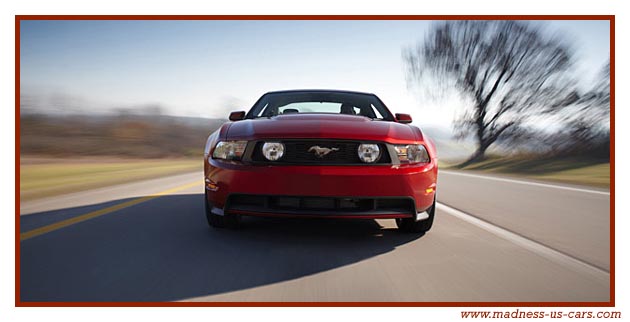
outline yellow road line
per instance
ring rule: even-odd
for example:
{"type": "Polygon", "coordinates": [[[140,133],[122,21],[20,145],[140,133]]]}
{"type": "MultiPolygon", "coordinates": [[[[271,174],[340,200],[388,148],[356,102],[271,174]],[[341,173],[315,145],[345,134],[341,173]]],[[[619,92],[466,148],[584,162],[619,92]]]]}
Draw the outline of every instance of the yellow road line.
{"type": "Polygon", "coordinates": [[[202,185],[204,183],[197,181],[160,192],[147,196],[138,198],[85,214],[64,220],[26,232],[20,234],[20,241],[28,239],[79,223],[88,220],[125,208],[151,200],[156,198],[182,190],[198,185],[202,185]]]}

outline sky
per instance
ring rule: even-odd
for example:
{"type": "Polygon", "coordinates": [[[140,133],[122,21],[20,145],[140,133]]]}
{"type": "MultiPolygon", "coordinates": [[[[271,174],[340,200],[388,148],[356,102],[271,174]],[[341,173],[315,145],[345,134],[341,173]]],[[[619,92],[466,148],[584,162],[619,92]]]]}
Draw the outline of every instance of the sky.
{"type": "MultiPolygon", "coordinates": [[[[402,49],[416,44],[423,39],[432,22],[428,21],[22,21],[20,40],[20,85],[23,101],[52,112],[66,108],[83,111],[101,112],[118,108],[129,108],[156,105],[163,106],[165,114],[184,116],[226,118],[230,110],[248,110],[263,93],[274,90],[314,88],[355,90],[376,93],[394,113],[410,113],[419,124],[449,127],[460,103],[456,101],[434,101],[415,95],[408,89],[402,57],[402,49]]],[[[576,46],[576,72],[585,84],[589,82],[609,58],[609,21],[551,21],[544,23],[548,32],[563,34],[576,46]]]]}

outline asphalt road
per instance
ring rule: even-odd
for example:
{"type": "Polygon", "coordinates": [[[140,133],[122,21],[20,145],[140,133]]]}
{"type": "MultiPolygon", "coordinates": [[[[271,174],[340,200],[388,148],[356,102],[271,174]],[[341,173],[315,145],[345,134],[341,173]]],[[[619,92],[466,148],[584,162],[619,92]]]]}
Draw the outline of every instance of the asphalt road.
{"type": "Polygon", "coordinates": [[[22,234],[20,264],[20,296],[23,301],[324,301],[539,302],[552,301],[587,302],[608,302],[610,277],[609,194],[603,190],[441,171],[438,184],[438,207],[433,229],[424,235],[398,233],[392,220],[275,219],[245,218],[244,229],[236,231],[208,229],[203,212],[202,173],[193,173],[93,190],[21,204],[20,229],[22,234]]]}

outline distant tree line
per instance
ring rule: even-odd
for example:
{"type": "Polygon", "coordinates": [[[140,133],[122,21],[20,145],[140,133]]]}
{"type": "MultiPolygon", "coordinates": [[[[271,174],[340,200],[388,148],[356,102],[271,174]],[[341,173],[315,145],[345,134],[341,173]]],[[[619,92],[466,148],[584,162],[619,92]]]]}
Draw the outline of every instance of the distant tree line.
{"type": "Polygon", "coordinates": [[[159,115],[135,115],[127,113],[123,113],[115,116],[75,115],[60,116],[41,114],[21,114],[20,119],[20,154],[25,155],[39,155],[64,157],[81,156],[116,156],[146,158],[175,157],[201,157],[207,136],[221,125],[226,120],[205,119],[197,119],[192,121],[181,118],[159,115]]]}

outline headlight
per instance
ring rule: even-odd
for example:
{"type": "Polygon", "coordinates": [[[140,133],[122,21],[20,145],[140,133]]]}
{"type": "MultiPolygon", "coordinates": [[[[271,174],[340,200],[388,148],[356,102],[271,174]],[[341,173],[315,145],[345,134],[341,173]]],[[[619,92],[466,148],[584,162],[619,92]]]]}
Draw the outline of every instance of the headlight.
{"type": "Polygon", "coordinates": [[[372,163],[378,160],[380,155],[380,150],[378,145],[376,144],[360,144],[358,148],[358,155],[361,160],[362,161],[366,163],[372,163]]]}
{"type": "Polygon", "coordinates": [[[396,145],[395,148],[400,162],[404,164],[405,163],[426,163],[430,162],[430,158],[426,149],[423,145],[396,145]]]}
{"type": "Polygon", "coordinates": [[[247,144],[247,141],[222,141],[218,142],[214,149],[212,157],[215,159],[236,160],[240,160],[244,152],[245,148],[247,144]]]}
{"type": "Polygon", "coordinates": [[[262,148],[262,152],[266,159],[270,160],[271,161],[275,161],[279,159],[283,156],[285,147],[284,144],[277,142],[267,142],[263,144],[262,148]]]}

